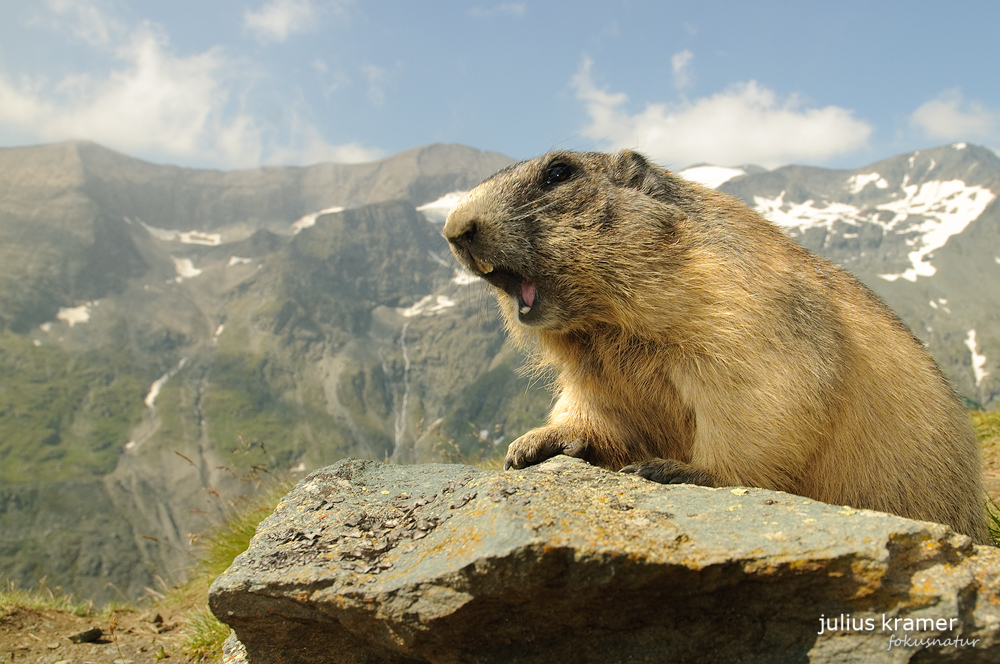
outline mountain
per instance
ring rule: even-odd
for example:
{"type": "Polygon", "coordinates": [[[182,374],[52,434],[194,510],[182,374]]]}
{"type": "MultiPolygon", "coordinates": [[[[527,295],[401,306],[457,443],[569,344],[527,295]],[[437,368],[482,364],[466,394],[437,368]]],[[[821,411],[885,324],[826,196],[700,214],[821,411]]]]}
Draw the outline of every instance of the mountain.
{"type": "MultiPolygon", "coordinates": [[[[151,164],[84,142],[0,150],[0,575],[25,588],[40,580],[101,600],[142,595],[145,588],[181,580],[197,537],[268,472],[300,474],[347,456],[420,462],[487,457],[543,419],[551,403],[543,378],[522,375],[523,355],[507,342],[487,288],[458,271],[439,229],[458,195],[513,160],[458,145],[431,145],[367,164],[220,172],[151,164]]],[[[899,156],[851,172],[792,166],[780,169],[699,167],[682,172],[740,197],[781,224],[802,244],[844,265],[882,296],[928,345],[963,396],[985,406],[1000,407],[998,312],[1000,160],[988,149],[955,145],[899,156]]]]}
{"type": "Polygon", "coordinates": [[[360,166],[325,165],[222,173],[148,164],[85,142],[0,151],[0,531],[0,575],[28,587],[45,575],[49,583],[102,599],[139,595],[159,577],[171,582],[181,577],[195,536],[227,509],[227,501],[253,490],[253,479],[269,469],[312,469],[346,456],[422,461],[487,453],[506,435],[540,423],[550,399],[539,384],[517,374],[523,358],[506,344],[496,313],[482,286],[459,279],[439,230],[435,202],[453,191],[467,189],[512,160],[460,146],[433,145],[360,166]]]}

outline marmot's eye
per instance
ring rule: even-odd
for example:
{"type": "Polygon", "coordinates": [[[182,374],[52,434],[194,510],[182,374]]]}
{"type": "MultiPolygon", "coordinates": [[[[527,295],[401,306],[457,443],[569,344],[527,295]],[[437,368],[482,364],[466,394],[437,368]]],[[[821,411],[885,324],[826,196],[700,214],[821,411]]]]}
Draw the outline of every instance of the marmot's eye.
{"type": "Polygon", "coordinates": [[[564,182],[570,179],[574,171],[573,167],[568,164],[558,162],[549,166],[545,173],[544,185],[549,186],[564,182]]]}

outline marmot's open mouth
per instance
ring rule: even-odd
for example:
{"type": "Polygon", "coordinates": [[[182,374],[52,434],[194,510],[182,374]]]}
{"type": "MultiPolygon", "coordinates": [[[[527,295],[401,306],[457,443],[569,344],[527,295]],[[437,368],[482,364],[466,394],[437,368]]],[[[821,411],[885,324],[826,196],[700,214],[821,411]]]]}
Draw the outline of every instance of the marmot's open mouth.
{"type": "Polygon", "coordinates": [[[537,294],[537,287],[531,282],[526,281],[521,283],[521,290],[519,300],[519,313],[522,315],[527,315],[531,310],[535,302],[537,294]]]}
{"type": "Polygon", "coordinates": [[[524,280],[520,281],[518,290],[512,294],[516,302],[519,316],[519,320],[523,323],[529,323],[536,318],[539,310],[539,305],[540,295],[536,284],[530,281],[524,280]]]}
{"type": "Polygon", "coordinates": [[[481,277],[489,283],[510,295],[516,301],[519,318],[526,323],[532,314],[537,311],[540,295],[536,284],[518,274],[506,269],[483,263],[474,257],[474,261],[481,272],[481,277]]]}

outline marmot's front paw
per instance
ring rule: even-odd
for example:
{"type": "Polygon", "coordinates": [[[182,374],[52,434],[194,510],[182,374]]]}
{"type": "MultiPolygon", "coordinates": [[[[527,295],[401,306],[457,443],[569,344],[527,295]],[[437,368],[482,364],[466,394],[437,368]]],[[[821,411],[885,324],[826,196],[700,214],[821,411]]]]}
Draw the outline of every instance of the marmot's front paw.
{"type": "Polygon", "coordinates": [[[666,484],[693,484],[705,486],[717,486],[709,473],[692,465],[673,459],[663,459],[655,458],[639,463],[631,464],[623,468],[618,472],[635,474],[651,481],[666,484]]]}
{"type": "Polygon", "coordinates": [[[584,459],[590,446],[585,440],[560,427],[548,426],[531,430],[510,444],[504,463],[504,469],[520,469],[530,465],[536,464],[554,456],[561,454],[584,459]]]}

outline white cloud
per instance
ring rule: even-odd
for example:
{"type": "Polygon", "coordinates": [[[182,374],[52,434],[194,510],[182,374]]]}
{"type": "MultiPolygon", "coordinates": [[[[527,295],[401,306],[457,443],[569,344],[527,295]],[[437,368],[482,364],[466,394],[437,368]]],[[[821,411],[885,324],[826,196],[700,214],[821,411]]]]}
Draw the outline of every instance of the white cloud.
{"type": "Polygon", "coordinates": [[[675,85],[678,90],[682,90],[690,85],[691,81],[690,64],[693,58],[693,53],[686,49],[672,56],[671,61],[675,85]]]}
{"type": "Polygon", "coordinates": [[[103,12],[92,2],[85,0],[48,0],[45,4],[50,13],[51,17],[69,16],[72,20],[72,30],[75,36],[91,46],[107,46],[112,43],[114,35],[123,31],[123,26],[117,21],[103,12]]]}
{"type": "Polygon", "coordinates": [[[993,112],[974,100],[966,100],[958,89],[952,89],[944,92],[936,98],[927,102],[914,111],[910,118],[911,124],[923,131],[927,138],[946,140],[984,138],[994,138],[997,134],[997,130],[1000,125],[1000,114],[993,112]]]}
{"type": "Polygon", "coordinates": [[[336,63],[332,65],[322,58],[317,58],[312,63],[312,69],[316,76],[319,88],[325,97],[329,97],[336,92],[351,85],[352,79],[345,68],[336,63]]]}
{"type": "Polygon", "coordinates": [[[359,163],[377,160],[385,156],[382,150],[367,148],[356,142],[338,145],[329,144],[315,127],[301,120],[298,116],[293,114],[290,121],[291,130],[289,139],[281,146],[270,150],[265,162],[274,165],[305,165],[326,162],[349,163],[359,163]]]}
{"type": "Polygon", "coordinates": [[[391,81],[391,74],[387,69],[370,64],[362,68],[368,80],[368,96],[373,105],[380,108],[384,104],[385,98],[385,85],[391,81]]]}
{"type": "Polygon", "coordinates": [[[317,10],[312,0],[271,0],[257,11],[247,10],[244,14],[244,27],[250,31],[261,41],[285,42],[292,33],[308,31],[316,26],[317,10]]]}
{"type": "MultiPolygon", "coordinates": [[[[297,120],[290,139],[279,141],[273,126],[260,122],[242,107],[237,97],[252,85],[253,75],[218,47],[189,57],[172,54],[169,41],[157,26],[145,22],[130,31],[98,12],[93,14],[95,25],[116,26],[105,33],[88,29],[88,34],[106,34],[109,44],[96,37],[88,42],[114,57],[106,72],[70,74],[54,81],[41,76],[13,79],[0,70],[0,129],[29,141],[92,140],[129,153],[230,168],[255,167],[263,163],[293,163],[326,161],[366,161],[383,156],[380,152],[352,143],[339,146],[327,143],[312,126],[297,120]]],[[[77,11],[86,4],[59,0],[53,3],[57,12],[77,11]]]]}
{"type": "Polygon", "coordinates": [[[220,51],[214,49],[191,57],[176,57],[167,52],[165,38],[149,25],[141,25],[115,52],[116,59],[122,66],[101,79],[85,74],[68,75],[54,85],[47,85],[43,79],[24,79],[16,84],[0,74],[0,122],[33,130],[43,141],[84,137],[128,150],[155,149],[178,155],[195,155],[214,119],[212,111],[224,103],[226,94],[218,80],[225,61],[220,51]]]}
{"type": "Polygon", "coordinates": [[[715,95],[675,104],[650,103],[640,112],[632,114],[625,108],[628,98],[625,94],[608,92],[595,84],[591,75],[592,60],[586,58],[572,81],[579,99],[585,103],[591,121],[582,133],[606,144],[609,149],[637,148],[661,163],[679,166],[706,161],[718,165],[757,164],[770,168],[789,163],[803,161],[817,163],[864,146],[872,130],[870,125],[853,117],[852,111],[838,107],[810,108],[794,93],[782,102],[773,92],[753,81],[737,84],[715,95]]]}
{"type": "Polygon", "coordinates": [[[477,18],[492,18],[496,16],[508,16],[519,17],[524,15],[526,11],[526,2],[514,2],[512,3],[502,3],[498,5],[490,7],[476,6],[468,10],[469,14],[477,18]]]}
{"type": "Polygon", "coordinates": [[[361,67],[362,72],[366,78],[368,83],[367,94],[369,100],[376,108],[384,105],[386,98],[386,89],[391,87],[396,80],[404,73],[405,68],[402,62],[396,61],[391,68],[382,67],[372,64],[368,64],[361,67]]]}

